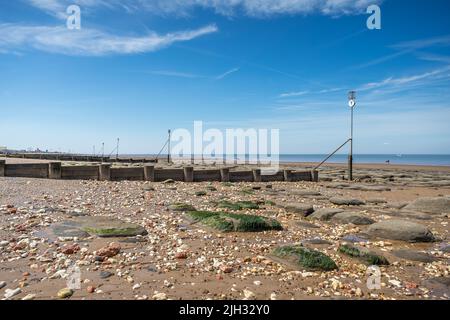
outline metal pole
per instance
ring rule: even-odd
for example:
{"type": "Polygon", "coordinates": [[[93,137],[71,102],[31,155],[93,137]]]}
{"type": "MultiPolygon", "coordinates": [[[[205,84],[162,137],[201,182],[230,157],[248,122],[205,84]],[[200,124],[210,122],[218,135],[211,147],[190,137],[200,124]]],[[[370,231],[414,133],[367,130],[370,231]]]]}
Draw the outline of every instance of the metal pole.
{"type": "Polygon", "coordinates": [[[170,147],[171,134],[171,130],[169,128],[168,133],[168,156],[167,160],[168,158],[168,163],[172,162],[171,161],[171,156],[170,152],[171,153],[170,149],[171,145],[170,147]]]}
{"type": "Polygon", "coordinates": [[[349,181],[352,181],[353,179],[353,107],[351,107],[351,127],[350,146],[350,152],[348,161],[349,171],[349,181]]]}
{"type": "Polygon", "coordinates": [[[104,157],[104,141],[102,144],[102,160],[104,157]]]}
{"type": "Polygon", "coordinates": [[[116,161],[119,157],[119,144],[120,140],[121,139],[117,138],[117,142],[116,153],[116,161]]]}

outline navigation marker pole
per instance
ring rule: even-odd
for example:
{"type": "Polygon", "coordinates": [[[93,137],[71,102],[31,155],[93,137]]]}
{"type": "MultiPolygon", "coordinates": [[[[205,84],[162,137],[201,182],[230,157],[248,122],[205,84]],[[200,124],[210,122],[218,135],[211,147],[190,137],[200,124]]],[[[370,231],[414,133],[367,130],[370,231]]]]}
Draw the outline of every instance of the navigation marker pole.
{"type": "Polygon", "coordinates": [[[168,133],[168,156],[167,160],[169,164],[171,161],[171,148],[170,141],[171,143],[170,139],[171,141],[171,131],[169,128],[168,133]]]}
{"type": "Polygon", "coordinates": [[[350,151],[348,159],[348,170],[349,168],[348,176],[348,180],[351,181],[353,180],[353,112],[354,108],[356,105],[356,92],[354,91],[350,91],[348,95],[349,100],[348,104],[351,110],[351,121],[350,142],[350,151]]]}

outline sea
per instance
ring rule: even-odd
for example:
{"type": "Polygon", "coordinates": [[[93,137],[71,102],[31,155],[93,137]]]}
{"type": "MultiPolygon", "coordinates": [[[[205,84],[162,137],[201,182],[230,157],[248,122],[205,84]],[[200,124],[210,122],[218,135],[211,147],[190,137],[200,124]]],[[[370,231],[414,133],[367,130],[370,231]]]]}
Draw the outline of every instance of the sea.
{"type": "MultiPolygon", "coordinates": [[[[357,154],[353,156],[355,164],[361,163],[362,164],[383,164],[414,165],[447,166],[450,166],[450,154],[443,155],[415,154],[357,154]]],[[[322,161],[329,155],[323,154],[281,154],[279,157],[279,163],[298,162],[312,162],[317,163],[322,161]]],[[[329,163],[347,163],[348,159],[348,155],[344,154],[336,154],[326,161],[329,163]]],[[[148,158],[155,157],[155,155],[146,154],[148,155],[141,154],[137,155],[120,155],[120,157],[143,157],[148,158]]],[[[241,160],[247,158],[248,160],[248,156],[242,155],[237,155],[236,158],[241,160]]],[[[164,155],[160,155],[161,159],[165,157],[164,155]]],[[[199,155],[194,157],[199,158],[199,155]]]]}

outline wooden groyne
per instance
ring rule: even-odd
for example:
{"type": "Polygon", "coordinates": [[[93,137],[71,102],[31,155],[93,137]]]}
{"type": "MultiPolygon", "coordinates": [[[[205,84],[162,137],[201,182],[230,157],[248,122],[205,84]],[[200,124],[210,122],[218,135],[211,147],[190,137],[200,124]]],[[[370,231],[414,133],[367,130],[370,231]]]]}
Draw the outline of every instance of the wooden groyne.
{"type": "Polygon", "coordinates": [[[175,181],[194,182],[214,181],[231,182],[256,182],[287,181],[291,182],[298,181],[309,181],[316,182],[319,180],[318,171],[302,171],[282,170],[273,175],[262,175],[260,169],[236,171],[231,171],[230,168],[210,169],[201,169],[197,170],[192,167],[176,168],[157,168],[152,164],[145,164],[141,167],[114,167],[109,163],[105,163],[94,165],[64,165],[60,162],[38,163],[6,164],[5,160],[0,160],[0,177],[17,177],[51,179],[81,180],[120,181],[146,181],[161,182],[170,179],[175,181]]]}
{"type": "Polygon", "coordinates": [[[12,153],[5,156],[9,158],[30,159],[42,160],[59,161],[64,161],[87,162],[112,163],[157,163],[159,159],[151,158],[139,158],[141,157],[133,158],[124,157],[114,158],[107,157],[88,155],[72,154],[52,153],[12,153]]]}

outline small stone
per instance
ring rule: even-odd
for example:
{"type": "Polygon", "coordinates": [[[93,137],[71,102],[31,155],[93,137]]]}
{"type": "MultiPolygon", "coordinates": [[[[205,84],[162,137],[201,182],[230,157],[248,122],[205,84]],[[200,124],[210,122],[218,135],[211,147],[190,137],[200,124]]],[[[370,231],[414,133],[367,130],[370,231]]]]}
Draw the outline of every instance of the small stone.
{"type": "Polygon", "coordinates": [[[270,300],[277,300],[277,297],[276,293],[271,293],[270,298],[270,300]]]}
{"type": "Polygon", "coordinates": [[[8,299],[13,297],[21,293],[22,292],[20,288],[15,288],[17,289],[6,289],[4,295],[5,298],[8,299]]]}
{"type": "Polygon", "coordinates": [[[358,297],[362,297],[364,295],[361,289],[359,288],[357,288],[355,292],[355,295],[358,297]]]}
{"type": "Polygon", "coordinates": [[[70,298],[73,294],[74,293],[72,289],[66,288],[62,288],[64,289],[59,290],[57,294],[58,297],[62,299],[70,298]]]}
{"type": "Polygon", "coordinates": [[[26,296],[21,299],[21,300],[25,301],[34,300],[34,298],[37,296],[34,294],[27,294],[26,296]]]}
{"type": "Polygon", "coordinates": [[[112,274],[114,273],[112,273],[108,271],[101,271],[100,274],[100,278],[102,279],[106,279],[114,275],[112,274]]]}
{"type": "Polygon", "coordinates": [[[245,289],[244,288],[243,292],[245,299],[249,300],[251,299],[255,299],[256,296],[255,295],[252,291],[245,289]]]}
{"type": "Polygon", "coordinates": [[[94,293],[96,289],[94,286],[88,286],[86,290],[87,290],[88,293],[94,293]]]}
{"type": "Polygon", "coordinates": [[[115,256],[120,253],[121,247],[118,243],[113,243],[115,242],[111,243],[106,247],[102,248],[97,251],[97,255],[101,257],[105,257],[110,258],[115,256]]]}
{"type": "Polygon", "coordinates": [[[157,300],[167,300],[167,295],[164,293],[157,293],[153,295],[152,298],[152,299],[157,300]]]}
{"type": "Polygon", "coordinates": [[[0,289],[4,288],[6,286],[6,282],[4,281],[0,281],[0,289]]]}
{"type": "Polygon", "coordinates": [[[175,258],[178,259],[187,259],[187,253],[185,252],[178,252],[175,254],[175,258]]]}

